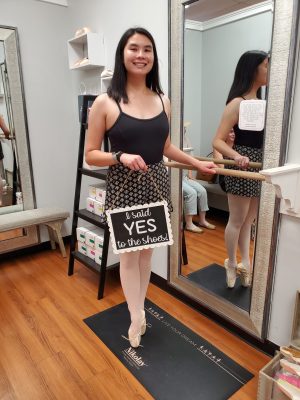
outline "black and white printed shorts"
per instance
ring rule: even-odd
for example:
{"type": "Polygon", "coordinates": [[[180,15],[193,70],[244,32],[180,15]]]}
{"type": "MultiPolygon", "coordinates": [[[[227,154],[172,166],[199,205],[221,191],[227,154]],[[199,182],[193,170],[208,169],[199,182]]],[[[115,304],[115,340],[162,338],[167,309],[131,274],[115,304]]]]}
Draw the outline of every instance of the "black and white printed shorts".
{"type": "MultiPolygon", "coordinates": [[[[251,179],[240,178],[231,176],[224,176],[226,192],[235,195],[247,197],[259,197],[261,189],[261,182],[257,180],[251,179]]],[[[251,162],[262,162],[262,149],[250,147],[242,145],[234,145],[233,148],[235,150],[240,154],[248,157],[251,162]]],[[[239,167],[226,165],[225,168],[239,170],[239,167]]],[[[258,169],[248,168],[247,171],[252,172],[258,172],[258,169]]]]}
{"type": "Polygon", "coordinates": [[[106,184],[106,191],[105,210],[110,210],[116,208],[125,208],[123,207],[145,204],[165,200],[167,200],[169,212],[173,211],[170,195],[170,186],[168,172],[162,161],[148,166],[148,172],[132,171],[121,163],[109,167],[109,171],[107,175],[106,184]]]}

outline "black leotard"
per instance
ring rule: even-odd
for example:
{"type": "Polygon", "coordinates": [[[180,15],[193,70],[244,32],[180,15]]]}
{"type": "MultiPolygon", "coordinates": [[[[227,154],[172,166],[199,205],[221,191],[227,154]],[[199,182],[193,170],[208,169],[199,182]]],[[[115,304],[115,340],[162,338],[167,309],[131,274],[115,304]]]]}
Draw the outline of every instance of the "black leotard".
{"type": "Polygon", "coordinates": [[[118,102],[117,103],[120,113],[114,125],[106,132],[109,138],[111,146],[111,151],[115,152],[120,151],[131,154],[138,154],[143,158],[146,164],[156,164],[162,160],[164,147],[169,131],[169,125],[168,118],[165,111],[163,102],[160,96],[159,96],[162,102],[163,109],[161,113],[154,117],[146,119],[142,119],[131,116],[123,112],[118,102]]]}
{"type": "Polygon", "coordinates": [[[264,133],[264,129],[260,131],[246,130],[242,130],[238,127],[237,123],[233,128],[235,134],[235,138],[234,142],[236,145],[240,145],[255,148],[259,148],[260,150],[263,146],[264,133]]]}

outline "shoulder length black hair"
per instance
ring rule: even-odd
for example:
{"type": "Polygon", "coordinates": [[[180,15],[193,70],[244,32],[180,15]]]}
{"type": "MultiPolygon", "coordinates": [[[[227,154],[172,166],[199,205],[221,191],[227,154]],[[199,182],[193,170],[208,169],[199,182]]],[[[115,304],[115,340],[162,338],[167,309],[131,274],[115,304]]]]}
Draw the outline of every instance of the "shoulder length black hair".
{"type": "MultiPolygon", "coordinates": [[[[263,51],[254,50],[245,52],[240,58],[236,67],[234,78],[226,103],[227,104],[236,97],[240,97],[250,91],[256,76],[257,71],[257,67],[268,57],[267,53],[263,51]]],[[[261,88],[259,88],[257,92],[257,96],[260,100],[261,96],[261,88]]]]}
{"type": "Polygon", "coordinates": [[[146,86],[155,92],[159,94],[163,94],[160,84],[159,75],[158,59],[156,47],[155,42],[151,34],[146,29],[139,27],[129,28],[122,36],[119,42],[116,50],[115,59],[115,65],[112,80],[107,92],[108,96],[109,96],[119,103],[122,99],[124,103],[128,103],[128,96],[126,90],[127,76],[127,72],[124,65],[124,49],[130,37],[137,33],[146,36],[151,42],[153,48],[154,58],[154,62],[151,71],[147,74],[146,79],[146,86]]]}

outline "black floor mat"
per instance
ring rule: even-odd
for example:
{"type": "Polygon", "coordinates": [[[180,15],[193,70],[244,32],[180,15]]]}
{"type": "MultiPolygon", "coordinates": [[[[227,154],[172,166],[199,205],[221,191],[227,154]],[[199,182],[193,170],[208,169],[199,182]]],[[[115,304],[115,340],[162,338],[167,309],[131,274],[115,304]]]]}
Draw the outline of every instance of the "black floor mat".
{"type": "Polygon", "coordinates": [[[249,312],[250,310],[251,288],[244,288],[241,284],[239,276],[236,281],[235,287],[231,289],[227,288],[226,281],[226,276],[225,269],[221,266],[217,264],[212,264],[203,268],[191,273],[187,275],[187,278],[212,292],[218,296],[223,298],[246,311],[249,312]]]}
{"type": "Polygon", "coordinates": [[[252,378],[252,374],[236,363],[215,347],[157,306],[147,299],[146,304],[147,332],[142,338],[141,347],[133,349],[126,338],[129,325],[129,315],[126,302],[83,320],[131,372],[156,400],[226,400],[252,378]]]}

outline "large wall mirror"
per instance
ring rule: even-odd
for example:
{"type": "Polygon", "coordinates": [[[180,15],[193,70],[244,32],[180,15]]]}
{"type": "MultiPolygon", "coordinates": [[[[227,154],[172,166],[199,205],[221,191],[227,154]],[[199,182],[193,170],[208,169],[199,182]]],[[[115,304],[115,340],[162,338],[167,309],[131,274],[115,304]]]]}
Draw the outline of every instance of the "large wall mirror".
{"type": "MultiPolygon", "coordinates": [[[[0,26],[0,114],[1,118],[0,141],[1,149],[0,153],[1,157],[0,164],[0,215],[19,212],[25,210],[34,208],[35,204],[27,125],[26,112],[18,42],[17,29],[12,27],[0,26]]],[[[34,244],[38,242],[38,236],[36,227],[31,227],[27,229],[18,229],[0,233],[0,253],[4,253],[16,249],[34,244]]]]}
{"type": "MultiPolygon", "coordinates": [[[[207,157],[212,151],[212,142],[222,115],[237,63],[241,55],[248,50],[262,50],[270,55],[268,83],[262,91],[267,103],[264,135],[263,168],[275,167],[284,164],[288,133],[289,107],[292,94],[293,69],[295,65],[294,47],[295,43],[298,7],[297,1],[223,0],[170,0],[170,31],[171,45],[170,74],[172,113],[171,127],[172,142],[187,151],[193,151],[194,156],[207,157]]],[[[182,171],[173,169],[171,173],[172,196],[175,209],[172,222],[175,244],[170,251],[169,283],[187,295],[243,329],[254,336],[262,339],[266,337],[276,249],[275,245],[278,226],[278,207],[273,186],[262,183],[258,214],[253,225],[250,250],[253,261],[253,274],[251,286],[244,288],[238,280],[234,289],[228,289],[226,285],[224,263],[226,256],[224,232],[228,217],[227,195],[221,189],[218,183],[199,182],[207,191],[209,209],[206,220],[215,225],[216,229],[205,229],[201,234],[184,230],[183,211],[182,171]]]]}

